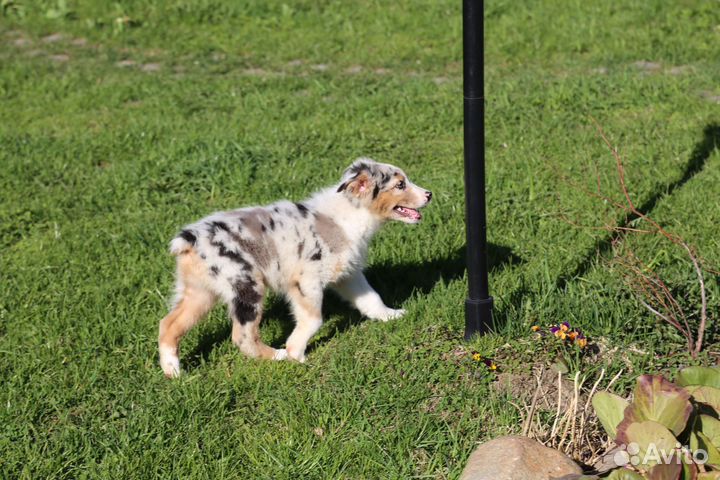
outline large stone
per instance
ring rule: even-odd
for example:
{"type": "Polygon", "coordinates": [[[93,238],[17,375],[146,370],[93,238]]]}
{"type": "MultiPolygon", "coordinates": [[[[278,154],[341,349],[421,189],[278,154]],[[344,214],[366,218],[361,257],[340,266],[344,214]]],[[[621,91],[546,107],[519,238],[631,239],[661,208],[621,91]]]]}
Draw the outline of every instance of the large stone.
{"type": "Polygon", "coordinates": [[[573,474],[581,474],[582,470],[578,465],[562,453],[557,450],[546,447],[534,440],[519,436],[503,436],[482,444],[471,454],[467,464],[460,478],[462,480],[550,480],[573,474]]]}

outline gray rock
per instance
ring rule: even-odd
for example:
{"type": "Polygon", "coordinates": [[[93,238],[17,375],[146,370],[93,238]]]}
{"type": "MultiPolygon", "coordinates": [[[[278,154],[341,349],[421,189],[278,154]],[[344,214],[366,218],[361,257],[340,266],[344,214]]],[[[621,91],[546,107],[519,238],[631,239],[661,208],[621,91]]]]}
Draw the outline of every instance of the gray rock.
{"type": "Polygon", "coordinates": [[[544,446],[535,440],[519,436],[503,436],[482,444],[471,454],[467,464],[460,478],[462,480],[552,480],[568,475],[578,475],[582,473],[582,469],[574,462],[559,451],[544,446]]]}

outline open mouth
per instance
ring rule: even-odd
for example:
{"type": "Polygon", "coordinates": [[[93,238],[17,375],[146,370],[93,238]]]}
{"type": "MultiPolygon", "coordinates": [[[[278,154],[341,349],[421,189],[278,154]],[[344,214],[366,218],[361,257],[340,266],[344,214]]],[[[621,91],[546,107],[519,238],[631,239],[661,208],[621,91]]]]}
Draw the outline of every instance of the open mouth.
{"type": "Polygon", "coordinates": [[[418,210],[406,207],[400,206],[393,207],[393,211],[403,218],[415,222],[421,221],[422,216],[418,210]]]}

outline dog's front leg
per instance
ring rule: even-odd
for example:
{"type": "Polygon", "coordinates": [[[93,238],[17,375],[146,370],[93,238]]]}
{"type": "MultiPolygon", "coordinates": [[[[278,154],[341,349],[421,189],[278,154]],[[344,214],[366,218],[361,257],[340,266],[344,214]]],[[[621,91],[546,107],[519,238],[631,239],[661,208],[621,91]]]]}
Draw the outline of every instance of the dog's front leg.
{"type": "Polygon", "coordinates": [[[322,325],[322,318],[321,311],[323,295],[322,285],[307,281],[299,280],[293,283],[288,292],[288,296],[296,323],[296,327],[286,341],[286,348],[288,357],[301,363],[305,361],[305,351],[309,341],[322,325]]]}
{"type": "Polygon", "coordinates": [[[362,272],[358,271],[351,276],[344,279],[331,287],[342,297],[353,305],[364,315],[370,318],[385,321],[401,317],[405,314],[405,309],[393,309],[386,306],[377,292],[370,285],[362,272]]]}

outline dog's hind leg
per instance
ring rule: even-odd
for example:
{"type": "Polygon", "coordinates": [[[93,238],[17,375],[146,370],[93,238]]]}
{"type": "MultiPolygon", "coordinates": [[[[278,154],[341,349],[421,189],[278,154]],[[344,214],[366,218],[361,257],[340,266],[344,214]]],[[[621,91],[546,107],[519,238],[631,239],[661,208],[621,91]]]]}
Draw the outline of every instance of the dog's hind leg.
{"type": "Polygon", "coordinates": [[[235,285],[236,295],[228,305],[229,313],[232,323],[232,341],[244,354],[251,358],[273,359],[282,360],[286,355],[284,350],[277,350],[267,345],[260,339],[259,326],[262,314],[262,300],[264,292],[262,287],[253,282],[248,282],[235,285]]]}
{"type": "Polygon", "coordinates": [[[166,376],[172,378],[180,375],[180,364],[178,356],[178,346],[181,339],[212,307],[215,302],[215,296],[211,292],[198,288],[190,288],[186,287],[173,310],[159,323],[159,346],[160,364],[166,376]]]}
{"type": "Polygon", "coordinates": [[[181,339],[195,324],[203,318],[216,302],[216,295],[207,288],[207,268],[192,248],[178,255],[177,262],[177,277],[178,298],[174,307],[168,315],[161,320],[159,327],[159,335],[158,339],[159,347],[160,364],[166,376],[170,378],[180,375],[180,364],[178,356],[178,346],[181,339]]]}
{"type": "Polygon", "coordinates": [[[309,341],[322,325],[322,318],[321,311],[323,295],[322,285],[311,282],[303,282],[299,278],[291,284],[288,295],[296,322],[296,327],[288,338],[286,343],[287,355],[292,359],[301,362],[305,362],[305,351],[309,341]]]}

